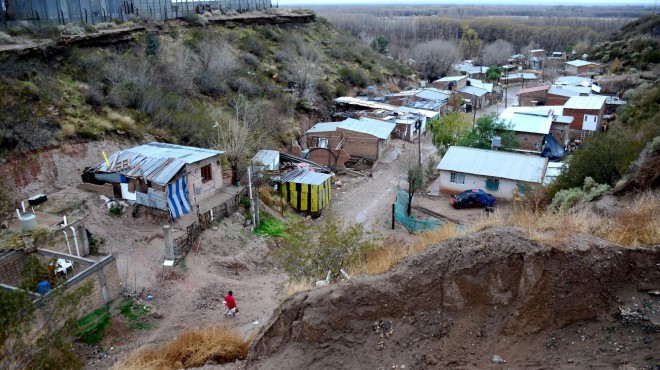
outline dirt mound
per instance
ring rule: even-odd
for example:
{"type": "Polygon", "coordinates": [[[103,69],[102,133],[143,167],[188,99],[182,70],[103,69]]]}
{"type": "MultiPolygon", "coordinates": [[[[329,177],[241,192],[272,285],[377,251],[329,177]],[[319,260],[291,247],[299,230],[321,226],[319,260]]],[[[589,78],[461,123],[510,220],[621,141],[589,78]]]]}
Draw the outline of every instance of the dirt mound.
{"type": "Polygon", "coordinates": [[[653,295],[660,287],[659,250],[629,250],[583,234],[575,239],[575,244],[564,246],[539,245],[516,229],[498,227],[450,240],[404,262],[387,274],[357,279],[295,295],[283,302],[254,341],[250,349],[248,368],[352,369],[363,368],[484,368],[502,366],[493,362],[501,359],[514,368],[583,368],[586,364],[610,368],[614,365],[629,364],[648,366],[660,362],[660,358],[655,358],[660,340],[660,299],[653,295]]]}

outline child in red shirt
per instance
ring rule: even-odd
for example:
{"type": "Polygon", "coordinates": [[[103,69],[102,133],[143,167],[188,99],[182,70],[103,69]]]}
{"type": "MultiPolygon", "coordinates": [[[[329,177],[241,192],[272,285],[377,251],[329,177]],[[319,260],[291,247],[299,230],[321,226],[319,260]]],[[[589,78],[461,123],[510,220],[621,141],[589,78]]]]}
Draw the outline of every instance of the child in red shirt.
{"type": "Polygon", "coordinates": [[[227,295],[224,298],[227,309],[225,313],[225,317],[226,317],[231,313],[234,317],[238,314],[238,310],[235,299],[233,296],[233,292],[229,291],[227,295]]]}

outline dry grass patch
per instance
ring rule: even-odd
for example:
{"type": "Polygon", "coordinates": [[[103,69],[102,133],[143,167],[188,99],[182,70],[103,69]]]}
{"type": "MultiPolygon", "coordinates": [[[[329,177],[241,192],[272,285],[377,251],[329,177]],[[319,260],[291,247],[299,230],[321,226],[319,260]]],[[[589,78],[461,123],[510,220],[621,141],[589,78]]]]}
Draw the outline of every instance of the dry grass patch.
{"type": "Polygon", "coordinates": [[[475,225],[476,230],[499,226],[514,226],[522,229],[534,240],[553,243],[565,241],[576,234],[581,233],[591,234],[617,244],[632,247],[640,247],[651,246],[660,244],[660,193],[647,192],[635,198],[629,206],[609,216],[599,215],[587,208],[565,213],[532,210],[522,207],[515,207],[508,213],[497,213],[475,225]]]}
{"type": "Polygon", "coordinates": [[[172,370],[202,366],[208,361],[214,361],[218,363],[232,362],[247,357],[249,343],[251,339],[245,339],[235,332],[223,327],[210,327],[182,332],[174,339],[156,348],[141,347],[114,366],[113,370],[172,370]]]}
{"type": "Polygon", "coordinates": [[[404,258],[417,254],[444,240],[458,236],[463,233],[457,229],[455,224],[448,223],[443,225],[438,230],[424,232],[416,236],[415,241],[411,244],[407,244],[403,240],[392,237],[386,238],[379,247],[367,253],[366,257],[363,263],[352,270],[352,274],[368,274],[370,275],[383,273],[388,271],[404,258]]]}
{"type": "Polygon", "coordinates": [[[286,296],[288,297],[300,292],[311,290],[315,286],[311,280],[303,279],[301,280],[289,280],[287,288],[286,296]]]}

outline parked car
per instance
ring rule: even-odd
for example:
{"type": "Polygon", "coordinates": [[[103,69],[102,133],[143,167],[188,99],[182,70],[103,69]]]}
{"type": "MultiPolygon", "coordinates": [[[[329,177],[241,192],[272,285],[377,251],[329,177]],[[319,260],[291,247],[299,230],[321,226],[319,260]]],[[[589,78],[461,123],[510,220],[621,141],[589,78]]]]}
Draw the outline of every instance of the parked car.
{"type": "Polygon", "coordinates": [[[456,195],[452,195],[450,198],[450,202],[454,208],[458,209],[470,207],[491,207],[495,204],[495,199],[492,195],[487,193],[480,189],[471,189],[473,190],[468,190],[456,195]]]}

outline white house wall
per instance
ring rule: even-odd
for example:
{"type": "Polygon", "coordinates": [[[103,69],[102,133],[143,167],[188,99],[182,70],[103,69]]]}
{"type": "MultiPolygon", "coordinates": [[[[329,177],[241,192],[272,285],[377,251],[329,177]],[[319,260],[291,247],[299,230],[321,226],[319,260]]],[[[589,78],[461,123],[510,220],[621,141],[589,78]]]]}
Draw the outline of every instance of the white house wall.
{"type": "Polygon", "coordinates": [[[469,174],[465,174],[465,184],[458,184],[450,182],[451,175],[451,171],[440,171],[440,191],[446,193],[453,194],[457,194],[470,189],[481,189],[497,198],[504,199],[512,199],[514,194],[518,189],[518,184],[523,182],[505,179],[499,179],[499,189],[496,191],[488,190],[486,187],[486,183],[487,177],[469,174]]]}

